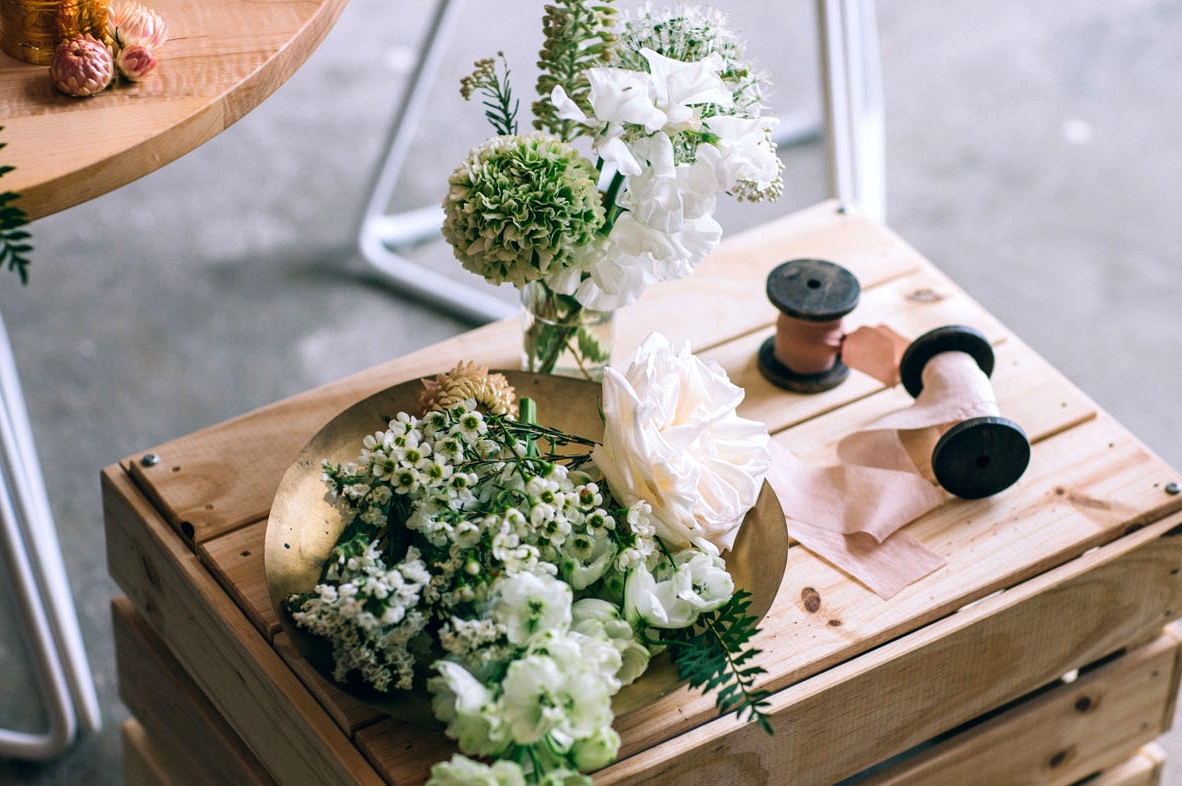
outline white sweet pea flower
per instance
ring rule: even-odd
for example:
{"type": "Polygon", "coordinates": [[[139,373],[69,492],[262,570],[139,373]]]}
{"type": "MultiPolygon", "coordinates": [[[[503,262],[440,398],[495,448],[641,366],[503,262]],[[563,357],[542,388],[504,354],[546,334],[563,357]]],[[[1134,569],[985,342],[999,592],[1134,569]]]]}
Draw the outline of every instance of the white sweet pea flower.
{"type": "Polygon", "coordinates": [[[709,541],[720,549],[730,549],[745,514],[755,503],[770,462],[766,425],[737,416],[735,409],[745,395],[716,363],[705,363],[692,354],[687,343],[677,352],[665,337],[655,332],[646,339],[624,375],[608,367],[603,382],[603,410],[606,420],[603,442],[591,455],[619,502],[628,505],[642,499],[650,503],[658,537],[677,547],[709,541]]]}
{"type": "Polygon", "coordinates": [[[548,630],[566,630],[570,625],[573,593],[569,585],[549,575],[524,572],[511,575],[498,580],[494,588],[496,598],[491,609],[491,616],[494,622],[504,626],[510,644],[523,645],[533,636],[548,630]]]}
{"type": "MultiPolygon", "coordinates": [[[[587,69],[586,74],[590,87],[588,99],[596,119],[612,128],[627,124],[642,126],[650,135],[661,129],[668,121],[668,115],[658,104],[661,89],[652,75],[643,72],[617,68],[603,67],[587,69]]],[[[664,89],[666,97],[670,91],[664,89]]]]}
{"type": "Polygon", "coordinates": [[[648,48],[642,48],[641,53],[649,65],[651,81],[657,108],[665,114],[666,120],[661,130],[670,135],[686,130],[696,130],[701,126],[700,105],[713,104],[723,107],[729,107],[733,98],[718,73],[725,67],[722,58],[716,52],[697,62],[685,62],[664,56],[648,48]]]}
{"type": "MultiPolygon", "coordinates": [[[[776,120],[767,118],[745,118],[728,115],[717,115],[706,119],[705,124],[709,131],[719,138],[713,144],[718,153],[716,166],[723,190],[730,190],[740,181],[754,183],[759,190],[768,188],[781,175],[774,145],[770,142],[769,133],[776,120]]],[[[702,156],[702,146],[697,155],[702,156]]]]}

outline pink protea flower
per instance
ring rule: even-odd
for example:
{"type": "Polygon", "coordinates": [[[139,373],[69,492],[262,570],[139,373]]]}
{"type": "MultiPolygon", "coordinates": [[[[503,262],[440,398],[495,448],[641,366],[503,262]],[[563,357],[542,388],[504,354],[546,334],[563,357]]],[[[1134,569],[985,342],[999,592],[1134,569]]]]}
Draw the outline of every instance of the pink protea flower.
{"type": "Polygon", "coordinates": [[[116,68],[123,77],[133,82],[139,82],[149,75],[154,69],[156,65],[156,58],[150,49],[140,44],[129,44],[120,50],[115,59],[116,68]]]}
{"type": "Polygon", "coordinates": [[[61,42],[56,48],[50,64],[50,74],[56,88],[71,96],[83,97],[99,93],[111,83],[115,73],[114,59],[106,46],[89,34],[81,34],[61,42]]]}
{"type": "Polygon", "coordinates": [[[107,27],[108,33],[118,47],[126,47],[132,44],[139,44],[155,52],[167,41],[167,29],[161,17],[156,12],[149,9],[134,0],[126,0],[111,6],[108,14],[107,27]]]}

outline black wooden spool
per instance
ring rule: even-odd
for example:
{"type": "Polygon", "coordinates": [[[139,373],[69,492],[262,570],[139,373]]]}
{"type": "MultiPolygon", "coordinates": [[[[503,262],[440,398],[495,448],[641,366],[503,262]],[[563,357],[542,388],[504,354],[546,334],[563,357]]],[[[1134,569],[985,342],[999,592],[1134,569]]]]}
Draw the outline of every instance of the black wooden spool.
{"type": "MultiPolygon", "coordinates": [[[[767,296],[780,312],[791,318],[816,323],[839,320],[856,307],[860,297],[860,286],[853,273],[836,264],[822,259],[795,259],[778,265],[768,276],[766,288],[767,296]]],[[[798,393],[819,393],[837,386],[848,377],[849,369],[838,357],[830,369],[818,373],[804,374],[794,371],[775,357],[775,336],[762,343],[758,354],[759,368],[764,377],[777,386],[798,393]]]]}
{"type": "MultiPolygon", "coordinates": [[[[1028,465],[1031,452],[1029,441],[1022,428],[1009,419],[997,416],[982,416],[968,419],[957,424],[941,436],[932,452],[931,463],[937,480],[944,489],[961,498],[975,499],[991,496],[1007,488],[1019,479],[1028,465]]],[[[987,377],[991,375],[994,365],[994,355],[988,340],[976,330],[963,326],[943,326],[920,336],[905,350],[900,363],[900,379],[910,395],[917,397],[923,389],[922,372],[928,361],[941,352],[956,351],[968,353],[987,377]]]]}

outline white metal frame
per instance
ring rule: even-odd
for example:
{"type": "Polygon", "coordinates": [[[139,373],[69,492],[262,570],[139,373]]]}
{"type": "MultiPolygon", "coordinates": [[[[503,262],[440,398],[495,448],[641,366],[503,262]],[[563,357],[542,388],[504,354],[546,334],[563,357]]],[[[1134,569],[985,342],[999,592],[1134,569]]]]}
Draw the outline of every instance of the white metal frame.
{"type": "Polygon", "coordinates": [[[14,586],[17,609],[24,626],[48,720],[48,729],[40,734],[0,728],[0,759],[45,760],[63,753],[81,733],[97,731],[101,726],[101,714],[68,583],[9,338],[0,318],[0,533],[7,567],[14,586]]]}
{"type": "MultiPolygon", "coordinates": [[[[396,214],[386,213],[450,34],[462,11],[463,0],[438,0],[429,28],[421,44],[417,63],[390,130],[385,157],[373,186],[358,236],[361,253],[372,269],[408,295],[419,297],[463,318],[482,323],[514,315],[518,309],[490,295],[487,285],[468,286],[415,264],[398,250],[438,235],[443,219],[442,209],[434,206],[396,214]]],[[[885,219],[883,112],[874,0],[815,0],[820,44],[826,139],[832,190],[844,210],[858,209],[879,222],[885,219]]],[[[808,117],[784,117],[775,140],[784,146],[816,137],[816,123],[808,117]]]]}

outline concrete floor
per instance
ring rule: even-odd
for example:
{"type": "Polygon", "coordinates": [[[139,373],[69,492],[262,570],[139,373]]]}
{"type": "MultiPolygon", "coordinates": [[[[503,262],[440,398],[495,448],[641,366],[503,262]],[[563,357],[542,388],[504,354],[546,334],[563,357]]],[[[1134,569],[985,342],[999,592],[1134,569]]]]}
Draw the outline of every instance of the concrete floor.
{"type": "MultiPolygon", "coordinates": [[[[355,227],[388,121],[424,23],[423,3],[352,0],[335,30],[299,73],[258,109],[212,142],[144,179],[78,208],[36,222],[32,285],[21,290],[14,276],[0,274],[0,304],[14,345],[107,726],[56,762],[35,765],[0,761],[0,784],[121,784],[119,726],[127,711],[118,702],[107,601],[120,591],[107,576],[98,481],[100,468],[125,456],[462,331],[467,325],[388,291],[366,276],[355,249],[355,227]]],[[[887,105],[888,222],[1174,466],[1182,466],[1182,409],[1177,404],[1182,325],[1178,208],[1182,203],[1182,93],[1182,5],[1174,0],[1078,0],[1061,3],[912,1],[880,4],[879,21],[887,105]]],[[[394,206],[406,209],[438,202],[450,168],[486,132],[477,107],[463,105],[453,87],[475,58],[507,46],[522,97],[528,97],[535,40],[540,2],[470,3],[466,28],[458,33],[394,206]]],[[[774,73],[777,111],[818,110],[811,2],[720,2],[748,37],[752,55],[774,73]]],[[[12,613],[0,592],[0,725],[36,730],[41,720],[12,613]]],[[[720,216],[729,233],[826,197],[822,148],[815,144],[785,151],[786,197],[775,207],[725,209],[720,216]]],[[[441,242],[415,252],[425,263],[463,275],[441,242]]],[[[1165,783],[1182,785],[1182,728],[1165,739],[1173,754],[1165,783]]]]}

